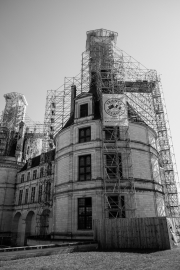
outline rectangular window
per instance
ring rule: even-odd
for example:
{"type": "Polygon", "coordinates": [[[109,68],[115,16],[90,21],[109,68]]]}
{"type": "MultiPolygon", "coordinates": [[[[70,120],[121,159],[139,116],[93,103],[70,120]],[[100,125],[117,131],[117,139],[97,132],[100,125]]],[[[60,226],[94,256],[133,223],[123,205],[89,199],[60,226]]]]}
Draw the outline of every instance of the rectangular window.
{"type": "Polygon", "coordinates": [[[85,128],[79,129],[79,143],[87,142],[91,140],[91,127],[87,127],[85,128]]]}
{"type": "Polygon", "coordinates": [[[49,182],[47,182],[45,186],[45,200],[46,202],[50,200],[51,190],[51,183],[49,182]]]}
{"type": "Polygon", "coordinates": [[[30,172],[28,172],[27,177],[27,181],[30,181],[30,172]]]}
{"type": "Polygon", "coordinates": [[[52,173],[52,164],[50,162],[47,167],[47,175],[51,175],[52,173]]]}
{"type": "Polygon", "coordinates": [[[40,170],[40,177],[41,179],[44,175],[44,170],[43,166],[40,170]]]}
{"type": "Polygon", "coordinates": [[[121,197],[115,196],[109,196],[108,199],[109,216],[109,218],[125,218],[125,203],[124,196],[119,196],[121,197]]]}
{"type": "Polygon", "coordinates": [[[26,189],[25,194],[25,204],[29,203],[28,202],[28,189],[26,189]]]}
{"type": "Polygon", "coordinates": [[[35,187],[32,187],[31,194],[31,203],[34,203],[35,199],[35,187]]]}
{"type": "Polygon", "coordinates": [[[88,104],[83,104],[81,105],[80,106],[80,118],[88,116],[88,104]]]}
{"type": "Polygon", "coordinates": [[[79,159],[79,181],[87,181],[91,180],[91,155],[86,155],[84,156],[80,156],[79,159]]]}
{"type": "Polygon", "coordinates": [[[42,185],[39,185],[39,189],[38,198],[38,202],[41,202],[42,200],[42,185]]]}
{"type": "Polygon", "coordinates": [[[120,138],[120,131],[119,127],[107,126],[109,127],[105,127],[104,132],[105,140],[108,141],[112,141],[119,140],[120,138]]]}
{"type": "Polygon", "coordinates": [[[113,179],[118,177],[119,178],[123,178],[122,165],[122,160],[120,152],[118,155],[114,154],[107,154],[106,157],[106,173],[108,178],[113,179]]]}
{"type": "Polygon", "coordinates": [[[34,170],[33,173],[33,179],[34,181],[37,177],[37,170],[34,170]]]}
{"type": "Polygon", "coordinates": [[[115,136],[114,127],[106,127],[104,131],[105,133],[105,140],[110,141],[115,140],[115,136]]]}
{"type": "Polygon", "coordinates": [[[83,230],[83,229],[87,229],[91,230],[92,228],[92,198],[79,198],[78,201],[78,229],[83,230]]]}
{"type": "Polygon", "coordinates": [[[24,174],[22,174],[21,177],[21,183],[25,182],[24,181],[24,174]]]}
{"type": "Polygon", "coordinates": [[[18,205],[21,205],[22,203],[23,190],[20,190],[19,193],[19,198],[18,205]]]}

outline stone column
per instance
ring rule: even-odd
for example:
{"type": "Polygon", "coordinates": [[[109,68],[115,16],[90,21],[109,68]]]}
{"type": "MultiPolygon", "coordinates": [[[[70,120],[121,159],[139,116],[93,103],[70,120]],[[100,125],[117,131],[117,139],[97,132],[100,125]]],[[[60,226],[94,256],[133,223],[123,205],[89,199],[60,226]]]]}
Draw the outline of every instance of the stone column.
{"type": "Polygon", "coordinates": [[[26,219],[22,219],[21,228],[20,229],[20,233],[18,241],[18,245],[23,246],[27,243],[25,243],[26,238],[25,240],[26,230],[26,219]]]}

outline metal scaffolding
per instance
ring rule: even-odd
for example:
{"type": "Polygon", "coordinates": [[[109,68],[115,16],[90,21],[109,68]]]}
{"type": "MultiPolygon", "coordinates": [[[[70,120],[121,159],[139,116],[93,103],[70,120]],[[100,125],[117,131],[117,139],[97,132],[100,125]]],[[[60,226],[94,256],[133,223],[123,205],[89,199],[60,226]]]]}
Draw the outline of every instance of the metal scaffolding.
{"type": "MultiPolygon", "coordinates": [[[[111,123],[105,123],[103,113],[105,104],[102,100],[108,96],[113,102],[107,106],[110,107],[114,107],[123,106],[117,102],[119,102],[119,97],[124,99],[125,89],[124,73],[122,60],[120,61],[114,57],[114,48],[117,37],[117,33],[101,29],[99,30],[87,32],[87,39],[86,48],[89,52],[89,63],[88,67],[89,71],[91,84],[90,88],[94,88],[97,93],[97,99],[100,103],[101,123],[102,132],[103,136],[102,141],[102,155],[104,166],[103,172],[104,209],[105,210],[104,214],[105,218],[130,217],[135,217],[136,213],[136,208],[135,191],[131,153],[129,130],[129,126],[127,122],[123,123],[118,119],[115,124],[111,123]]],[[[127,110],[127,104],[124,104],[125,108],[123,109],[127,110]]]]}
{"type": "Polygon", "coordinates": [[[47,91],[46,102],[45,110],[44,125],[44,133],[43,148],[43,152],[46,152],[53,148],[54,148],[54,137],[58,132],[60,130],[64,127],[70,116],[71,98],[71,87],[72,85],[76,85],[77,93],[80,94],[81,92],[81,79],[80,75],[75,76],[77,77],[65,77],[64,81],[64,85],[55,90],[49,90],[47,91]]]}
{"type": "MultiPolygon", "coordinates": [[[[54,136],[65,126],[70,116],[71,85],[76,85],[77,90],[77,94],[96,90],[97,95],[96,99],[100,103],[102,126],[102,133],[107,135],[108,138],[112,138],[110,144],[105,136],[102,141],[102,152],[104,163],[104,185],[105,213],[115,213],[119,216],[123,216],[125,203],[129,211],[128,217],[135,217],[135,189],[134,184],[130,142],[128,126],[120,124],[118,128],[116,126],[111,129],[103,124],[102,105],[103,96],[108,95],[122,95],[125,99],[125,106],[128,112],[128,121],[141,123],[153,129],[157,135],[157,147],[155,142],[151,142],[151,137],[148,142],[156,147],[159,154],[158,161],[151,160],[153,167],[154,188],[165,194],[165,209],[167,217],[179,217],[179,203],[178,198],[179,186],[179,182],[169,125],[160,79],[155,70],[149,70],[129,55],[116,47],[117,33],[102,29],[87,32],[87,39],[86,50],[82,55],[81,75],[71,78],[65,78],[64,85],[56,90],[51,90],[47,92],[44,126],[44,133],[46,137],[43,148],[45,152],[53,141],[54,136]],[[164,189],[159,190],[159,180],[160,179],[164,189]],[[120,210],[114,211],[115,206],[120,210]]],[[[157,207],[163,208],[162,204],[157,207]]]]}
{"type": "Polygon", "coordinates": [[[30,158],[32,158],[41,154],[42,152],[42,148],[44,137],[44,124],[40,122],[36,121],[33,121],[26,113],[25,117],[25,121],[24,119],[25,125],[24,143],[23,156],[23,161],[27,161],[30,158]]]}

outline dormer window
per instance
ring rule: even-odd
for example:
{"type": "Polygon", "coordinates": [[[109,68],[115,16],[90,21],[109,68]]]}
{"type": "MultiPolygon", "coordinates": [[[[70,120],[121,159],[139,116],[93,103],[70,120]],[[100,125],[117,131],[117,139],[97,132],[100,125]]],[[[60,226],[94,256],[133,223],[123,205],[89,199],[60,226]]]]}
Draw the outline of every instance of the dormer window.
{"type": "Polygon", "coordinates": [[[93,119],[94,115],[93,109],[94,103],[93,104],[92,94],[88,93],[81,93],[75,100],[75,108],[74,119],[74,123],[78,123],[86,121],[93,119]]]}
{"type": "Polygon", "coordinates": [[[32,159],[29,159],[27,163],[27,168],[31,168],[32,164],[32,159]]]}
{"type": "Polygon", "coordinates": [[[42,153],[40,158],[40,162],[41,164],[45,162],[45,155],[46,154],[42,153]]]}
{"type": "Polygon", "coordinates": [[[80,105],[80,118],[88,116],[88,103],[80,105]]]}

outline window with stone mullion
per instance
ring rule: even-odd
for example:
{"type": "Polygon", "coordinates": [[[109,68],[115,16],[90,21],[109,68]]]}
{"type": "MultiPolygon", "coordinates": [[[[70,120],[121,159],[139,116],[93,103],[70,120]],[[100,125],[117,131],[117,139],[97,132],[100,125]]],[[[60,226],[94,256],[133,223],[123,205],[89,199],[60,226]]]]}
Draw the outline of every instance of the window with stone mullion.
{"type": "Polygon", "coordinates": [[[87,181],[91,180],[91,155],[86,155],[84,156],[80,156],[79,159],[79,181],[87,181]]]}
{"type": "Polygon", "coordinates": [[[119,127],[116,127],[117,131],[116,132],[115,127],[111,126],[106,127],[108,126],[106,126],[104,132],[105,140],[109,141],[113,141],[121,139],[120,138],[120,132],[119,127]]]}
{"type": "Polygon", "coordinates": [[[92,229],[92,198],[79,198],[78,201],[78,229],[90,229],[88,230],[92,229]]]}
{"type": "Polygon", "coordinates": [[[120,154],[119,152],[117,157],[115,153],[113,154],[106,154],[106,171],[109,178],[116,178],[117,176],[117,168],[119,168],[119,177],[122,178],[123,178],[122,166],[122,162],[121,153],[120,154]]]}
{"type": "Polygon", "coordinates": [[[109,216],[110,220],[112,218],[125,218],[126,214],[125,216],[125,200],[124,196],[108,196],[108,204],[109,212],[109,216]]]}
{"type": "Polygon", "coordinates": [[[79,141],[80,143],[87,142],[91,140],[91,128],[89,127],[85,127],[87,128],[83,128],[79,130],[79,141]]]}

